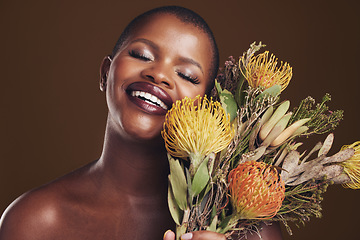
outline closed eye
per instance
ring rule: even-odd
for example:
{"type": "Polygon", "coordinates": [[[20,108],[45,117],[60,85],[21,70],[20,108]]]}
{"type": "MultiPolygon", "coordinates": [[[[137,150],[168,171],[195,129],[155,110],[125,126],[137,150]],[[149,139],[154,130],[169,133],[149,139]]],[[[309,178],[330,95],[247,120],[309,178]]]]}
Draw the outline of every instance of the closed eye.
{"type": "Polygon", "coordinates": [[[190,75],[182,73],[183,72],[178,71],[177,74],[182,78],[194,84],[199,84],[200,82],[198,78],[199,77],[194,77],[190,75]]]}
{"type": "Polygon", "coordinates": [[[142,53],[136,52],[138,51],[130,50],[129,53],[129,55],[135,58],[145,61],[153,61],[153,58],[152,57],[142,53]]]}

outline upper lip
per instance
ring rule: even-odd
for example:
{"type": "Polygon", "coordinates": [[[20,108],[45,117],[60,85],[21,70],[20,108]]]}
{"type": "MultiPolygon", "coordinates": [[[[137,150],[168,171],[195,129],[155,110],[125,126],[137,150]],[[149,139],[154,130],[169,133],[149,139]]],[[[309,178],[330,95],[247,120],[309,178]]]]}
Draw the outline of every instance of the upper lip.
{"type": "Polygon", "coordinates": [[[130,93],[132,91],[140,91],[147,92],[155,96],[161,100],[168,108],[169,109],[172,107],[173,101],[171,97],[166,91],[159,87],[155,85],[145,82],[135,82],[131,84],[126,88],[126,92],[130,93]]]}

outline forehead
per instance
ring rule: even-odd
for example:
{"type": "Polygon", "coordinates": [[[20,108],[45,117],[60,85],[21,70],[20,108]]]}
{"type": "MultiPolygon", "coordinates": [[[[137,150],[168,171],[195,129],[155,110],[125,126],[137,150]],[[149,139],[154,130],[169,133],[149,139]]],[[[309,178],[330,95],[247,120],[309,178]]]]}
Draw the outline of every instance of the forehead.
{"type": "Polygon", "coordinates": [[[158,13],[142,18],[132,30],[127,41],[127,43],[137,38],[144,38],[158,44],[160,48],[182,55],[188,55],[185,57],[190,57],[197,61],[201,62],[203,68],[207,71],[211,65],[212,55],[212,51],[208,50],[213,48],[207,34],[200,28],[189,22],[184,22],[174,15],[165,13],[158,13]]]}

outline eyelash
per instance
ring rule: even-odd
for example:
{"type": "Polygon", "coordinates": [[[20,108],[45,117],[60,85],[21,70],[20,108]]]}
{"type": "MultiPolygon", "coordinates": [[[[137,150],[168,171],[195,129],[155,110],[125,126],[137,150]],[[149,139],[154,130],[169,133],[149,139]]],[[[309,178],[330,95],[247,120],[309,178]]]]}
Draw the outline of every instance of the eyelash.
{"type": "Polygon", "coordinates": [[[189,75],[185,74],[181,72],[177,72],[178,75],[182,78],[189,81],[190,82],[194,84],[199,84],[200,82],[198,79],[198,77],[193,77],[189,75]]]}
{"type": "MultiPolygon", "coordinates": [[[[182,78],[194,84],[198,84],[201,82],[198,79],[198,77],[193,77],[189,75],[183,73],[179,71],[175,72],[182,78]]],[[[140,53],[133,50],[130,50],[129,53],[129,55],[135,58],[145,61],[152,61],[152,59],[145,55],[140,53]]]]}
{"type": "Polygon", "coordinates": [[[130,52],[129,50],[129,55],[135,58],[146,61],[152,61],[152,59],[145,55],[137,52],[133,50],[131,50],[130,52]]]}

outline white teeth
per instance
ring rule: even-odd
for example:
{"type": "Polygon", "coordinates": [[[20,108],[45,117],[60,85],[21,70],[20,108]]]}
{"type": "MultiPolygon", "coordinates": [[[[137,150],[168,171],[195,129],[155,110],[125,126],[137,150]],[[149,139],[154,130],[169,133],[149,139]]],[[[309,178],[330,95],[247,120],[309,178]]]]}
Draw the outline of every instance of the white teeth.
{"type": "Polygon", "coordinates": [[[151,100],[151,94],[149,93],[145,93],[144,98],[145,98],[149,100],[151,100]]]}
{"type": "Polygon", "coordinates": [[[146,99],[147,101],[147,102],[151,103],[155,105],[159,105],[162,108],[166,110],[168,110],[168,108],[160,99],[153,95],[149,93],[141,91],[132,91],[131,94],[132,96],[137,97],[141,97],[146,99]]]}
{"type": "Polygon", "coordinates": [[[150,98],[150,100],[157,103],[158,98],[152,95],[150,98]]]}

